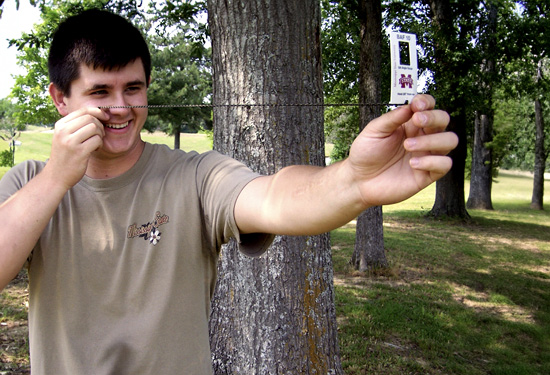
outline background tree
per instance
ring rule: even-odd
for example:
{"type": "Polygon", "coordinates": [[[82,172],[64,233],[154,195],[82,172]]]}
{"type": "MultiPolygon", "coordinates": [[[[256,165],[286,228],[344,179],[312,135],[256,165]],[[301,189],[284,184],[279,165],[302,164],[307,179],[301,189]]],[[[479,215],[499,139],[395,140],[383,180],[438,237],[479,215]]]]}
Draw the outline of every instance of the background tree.
{"type": "Polygon", "coordinates": [[[429,215],[437,217],[444,216],[463,218],[470,218],[465,206],[464,181],[467,151],[467,132],[473,122],[472,100],[476,98],[477,79],[474,73],[479,65],[479,52],[475,42],[479,16],[478,7],[480,2],[472,0],[459,1],[441,0],[406,0],[401,2],[388,0],[388,21],[396,28],[417,34],[418,42],[423,52],[420,56],[419,63],[425,69],[431,73],[427,82],[427,91],[436,98],[438,107],[447,111],[452,116],[448,129],[459,136],[459,146],[448,155],[453,159],[453,166],[450,172],[436,183],[436,198],[429,215]]]}
{"type": "MultiPolygon", "coordinates": [[[[359,75],[359,102],[375,104],[374,105],[359,106],[359,126],[361,130],[372,120],[381,115],[380,105],[381,101],[381,71],[382,17],[381,0],[359,0],[357,14],[360,21],[360,52],[359,75]]],[[[383,223],[383,212],[381,206],[368,208],[357,217],[355,246],[352,258],[352,263],[360,272],[388,266],[384,248],[383,223]]]]}
{"type": "MultiPolygon", "coordinates": [[[[176,34],[165,38],[158,36],[151,36],[152,64],[152,81],[148,91],[149,104],[155,104],[208,104],[212,92],[209,50],[202,46],[198,47],[190,44],[182,31],[178,30],[176,34]]],[[[146,125],[149,130],[159,128],[168,134],[174,136],[174,149],[180,149],[180,132],[195,132],[201,129],[211,130],[211,107],[178,107],[174,108],[150,109],[146,125]]]]}
{"type": "MultiPolygon", "coordinates": [[[[358,15],[358,5],[356,0],[346,1],[340,1],[322,0],[322,33],[321,37],[323,69],[323,84],[326,103],[358,103],[358,86],[360,45],[359,41],[360,33],[360,23],[358,15]]],[[[328,141],[332,143],[333,147],[330,157],[332,162],[341,160],[348,156],[350,145],[359,133],[359,107],[335,106],[325,108],[325,133],[328,141]]]]}
{"type": "Polygon", "coordinates": [[[429,5],[433,43],[433,58],[430,68],[434,74],[433,92],[438,101],[439,107],[445,109],[451,116],[448,130],[456,133],[459,138],[459,146],[448,155],[453,159],[453,166],[448,174],[436,182],[436,195],[434,204],[430,212],[431,216],[438,217],[445,216],[463,218],[469,218],[465,205],[464,183],[465,165],[467,149],[468,100],[473,86],[472,82],[465,79],[461,81],[460,77],[470,77],[469,73],[476,62],[475,53],[470,46],[474,30],[473,18],[477,13],[477,2],[471,1],[452,2],[448,0],[430,0],[429,5]]]}
{"type": "MultiPolygon", "coordinates": [[[[322,23],[323,83],[326,103],[359,103],[359,69],[361,52],[360,37],[361,22],[358,0],[337,1],[333,0],[321,0],[323,16],[322,23]]],[[[341,160],[348,156],[350,146],[360,130],[359,107],[341,106],[325,107],[325,132],[327,139],[334,145],[331,157],[332,162],[341,160]]],[[[389,99],[390,77],[389,49],[389,41],[386,35],[382,33],[381,54],[381,83],[380,94],[382,103],[388,103],[389,99]]],[[[385,111],[385,107],[381,106],[378,110],[385,111]]]]}
{"type": "Polygon", "coordinates": [[[0,139],[9,143],[9,149],[0,152],[0,166],[14,167],[15,162],[16,140],[25,126],[21,125],[16,125],[14,120],[15,106],[8,99],[0,99],[0,139]]]}
{"type": "MultiPolygon", "coordinates": [[[[323,33],[322,34],[325,95],[327,102],[342,103],[365,103],[369,105],[358,107],[328,107],[325,111],[325,132],[334,145],[333,151],[331,156],[332,160],[341,160],[347,156],[353,140],[368,122],[381,114],[382,98],[389,99],[389,58],[383,60],[382,51],[389,57],[388,40],[382,32],[382,13],[380,1],[364,0],[332,1],[324,0],[322,4],[324,17],[323,33]],[[386,79],[382,80],[383,72],[386,79]]],[[[373,207],[362,213],[357,220],[355,249],[350,261],[356,269],[363,271],[387,265],[384,249],[382,207],[373,207]]]]}
{"type": "MultiPolygon", "coordinates": [[[[531,207],[535,209],[542,210],[543,208],[544,186],[544,178],[545,166],[548,156],[548,152],[545,148],[545,125],[543,109],[541,102],[541,98],[537,97],[534,104],[535,110],[535,150],[534,173],[533,190],[531,202],[531,207]]],[[[543,59],[539,60],[536,83],[543,85],[543,59]]]]}
{"type": "MultiPolygon", "coordinates": [[[[279,236],[266,254],[258,259],[246,258],[240,254],[234,242],[223,248],[218,268],[218,280],[211,315],[211,343],[216,373],[269,374],[284,373],[307,374],[341,373],[337,343],[329,236],[325,234],[311,237],[279,236]]],[[[323,103],[321,63],[319,3],[315,0],[253,1],[241,2],[210,0],[208,4],[209,22],[212,37],[214,104],[239,103],[289,105],[299,103],[323,103]]],[[[323,111],[320,106],[256,106],[252,107],[214,107],[214,148],[244,162],[257,172],[269,174],[291,164],[324,165],[323,111]]]]}
{"type": "MultiPolygon", "coordinates": [[[[531,0],[529,1],[519,1],[518,13],[515,22],[514,47],[519,49],[517,58],[506,66],[507,70],[508,83],[505,88],[509,96],[513,97],[518,94],[522,97],[530,98],[534,112],[533,119],[532,136],[526,138],[533,140],[532,153],[526,151],[527,155],[534,155],[532,169],[534,174],[533,191],[531,206],[536,209],[543,209],[544,174],[548,157],[548,147],[546,137],[548,130],[544,120],[545,115],[544,110],[547,105],[547,98],[549,90],[549,83],[546,77],[548,69],[548,56],[550,49],[550,37],[546,31],[550,24],[550,5],[547,1],[531,0]]],[[[524,144],[524,140],[519,140],[518,144],[524,144]]]]}
{"type": "MultiPolygon", "coordinates": [[[[149,30],[147,34],[151,47],[153,71],[153,80],[148,95],[150,104],[187,104],[198,105],[210,103],[212,93],[211,72],[211,52],[208,43],[208,33],[206,25],[206,4],[202,1],[176,0],[173,1],[150,2],[147,14],[147,23],[144,29],[149,30]]],[[[161,129],[167,134],[174,136],[174,148],[180,149],[180,132],[195,132],[199,130],[211,130],[212,124],[212,112],[210,107],[182,107],[178,108],[165,108],[158,110],[151,109],[145,127],[150,130],[161,129]]]]}
{"type": "Polygon", "coordinates": [[[498,37],[497,33],[498,7],[495,1],[487,1],[485,12],[484,27],[480,27],[479,40],[482,55],[481,62],[481,79],[479,100],[482,104],[475,115],[474,137],[471,169],[470,190],[467,204],[467,208],[492,210],[491,190],[493,173],[493,159],[492,150],[494,114],[493,105],[493,91],[496,78],[497,49],[498,37]]]}
{"type": "Polygon", "coordinates": [[[525,45],[529,49],[526,55],[529,59],[524,59],[532,68],[536,67],[536,72],[534,80],[535,85],[532,91],[534,97],[535,115],[535,149],[533,192],[532,196],[531,207],[537,209],[543,209],[544,183],[544,174],[548,152],[545,148],[545,135],[546,131],[545,127],[542,101],[544,101],[548,93],[548,80],[545,74],[550,51],[550,37],[547,32],[550,22],[550,4],[546,1],[535,0],[531,1],[520,1],[523,10],[522,35],[527,38],[525,45]]]}

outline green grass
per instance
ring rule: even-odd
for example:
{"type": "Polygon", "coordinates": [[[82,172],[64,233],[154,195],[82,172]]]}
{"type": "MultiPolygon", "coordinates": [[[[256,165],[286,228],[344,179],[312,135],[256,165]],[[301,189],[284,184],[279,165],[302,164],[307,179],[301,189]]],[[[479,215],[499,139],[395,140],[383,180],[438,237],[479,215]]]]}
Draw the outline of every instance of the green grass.
{"type": "MultiPolygon", "coordinates": [[[[469,222],[427,219],[423,216],[433,205],[435,186],[430,187],[407,201],[384,208],[385,247],[390,267],[372,274],[363,274],[353,271],[348,265],[356,233],[352,224],[332,232],[337,317],[341,357],[346,374],[461,374],[529,375],[550,373],[550,212],[530,210],[532,178],[503,171],[493,186],[493,211],[468,210],[473,219],[469,222]]],[[[0,323],[8,324],[0,327],[0,346],[12,348],[0,354],[0,371],[24,368],[28,363],[26,333],[19,328],[23,327],[26,311],[26,285],[17,279],[0,297],[0,323]]],[[[51,134],[29,133],[29,138],[20,137],[23,143],[17,150],[17,161],[27,157],[47,159],[51,134]]],[[[182,149],[210,148],[209,141],[198,136],[182,136],[182,149]]],[[[157,134],[144,134],[144,138],[151,142],[172,145],[172,138],[157,134]]],[[[549,202],[550,181],[546,181],[545,202],[549,202]]]]}
{"type": "Polygon", "coordinates": [[[434,187],[407,201],[384,209],[385,245],[390,268],[370,275],[356,273],[349,268],[348,261],[352,254],[355,231],[352,225],[334,231],[332,235],[336,282],[336,306],[339,323],[339,339],[345,374],[550,374],[550,214],[545,211],[534,211],[529,208],[532,179],[503,172],[493,190],[494,211],[469,210],[472,219],[470,223],[428,219],[423,216],[433,202],[434,187]]]}

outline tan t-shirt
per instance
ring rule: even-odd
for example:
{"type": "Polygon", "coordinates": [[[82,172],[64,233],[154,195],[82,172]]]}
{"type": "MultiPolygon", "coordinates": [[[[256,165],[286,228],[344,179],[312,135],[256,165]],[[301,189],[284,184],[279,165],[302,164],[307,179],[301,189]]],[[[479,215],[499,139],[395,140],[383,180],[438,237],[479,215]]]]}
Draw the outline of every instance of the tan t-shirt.
{"type": "MultiPolygon", "coordinates": [[[[29,316],[31,367],[33,375],[92,374],[212,374],[208,333],[208,319],[216,275],[216,265],[220,246],[234,236],[241,241],[233,214],[236,198],[246,183],[257,176],[240,163],[214,152],[202,154],[171,150],[165,146],[147,144],[137,164],[125,174],[109,180],[95,180],[85,177],[66,194],[33,251],[29,264],[30,290],[30,307],[29,316]]],[[[12,169],[0,182],[0,201],[4,201],[39,172],[46,164],[39,162],[25,162],[12,169]]],[[[252,236],[257,241],[248,248],[251,253],[263,251],[270,241],[270,236],[252,236]]]]}

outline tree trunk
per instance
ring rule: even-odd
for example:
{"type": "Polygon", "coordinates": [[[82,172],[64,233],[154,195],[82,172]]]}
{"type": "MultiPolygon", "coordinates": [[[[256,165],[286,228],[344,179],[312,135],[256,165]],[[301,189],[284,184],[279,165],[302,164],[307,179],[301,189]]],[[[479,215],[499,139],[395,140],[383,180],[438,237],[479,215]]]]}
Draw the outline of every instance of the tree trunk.
{"type": "Polygon", "coordinates": [[[176,125],[174,129],[174,149],[180,149],[181,141],[181,125],[176,125]]]}
{"type": "MultiPolygon", "coordinates": [[[[323,111],[319,106],[284,106],[299,103],[323,103],[320,43],[320,6],[316,0],[283,0],[275,2],[254,1],[208,0],[209,22],[212,37],[214,103],[278,104],[282,106],[218,107],[214,108],[214,148],[244,162],[257,172],[269,174],[291,164],[324,165],[323,111]]],[[[210,325],[214,370],[216,374],[342,374],[339,357],[334,300],[332,265],[329,236],[325,235],[302,237],[278,236],[266,254],[259,258],[248,258],[240,254],[233,242],[223,248],[218,267],[219,277],[213,301],[210,325]]]]}
{"type": "MultiPolygon", "coordinates": [[[[382,25],[381,0],[360,0],[359,17],[361,22],[360,35],[359,93],[359,102],[364,103],[381,103],[381,59],[382,25]]],[[[361,272],[387,266],[387,261],[384,248],[382,207],[372,207],[360,214],[357,220],[355,246],[351,261],[355,268],[361,272]]],[[[361,131],[372,119],[380,116],[381,111],[379,106],[361,106],[360,111],[360,127],[361,131]]]]}
{"type": "Polygon", "coordinates": [[[436,182],[436,195],[434,204],[429,215],[436,217],[454,217],[468,219],[469,215],[465,205],[464,182],[465,163],[467,152],[466,121],[463,98],[452,96],[455,91],[452,86],[455,78],[462,73],[453,71],[458,68],[449,58],[448,49],[453,48],[451,42],[454,37],[453,32],[453,15],[449,0],[429,0],[432,16],[432,22],[437,30],[434,51],[437,67],[434,73],[437,89],[435,90],[443,93],[438,105],[452,116],[447,129],[456,133],[459,139],[459,144],[449,155],[453,161],[453,165],[450,171],[442,178],[436,182]]]}
{"type": "Polygon", "coordinates": [[[539,210],[543,210],[544,182],[544,175],[546,160],[546,154],[544,148],[545,139],[544,126],[543,110],[539,99],[535,99],[535,123],[536,127],[535,150],[534,179],[532,197],[531,208],[539,210]]]}
{"type": "Polygon", "coordinates": [[[493,164],[493,156],[492,149],[494,112],[493,107],[493,83],[495,79],[495,60],[494,56],[497,44],[497,28],[498,10],[497,6],[492,0],[487,3],[488,9],[488,16],[487,29],[482,38],[483,51],[485,55],[482,84],[482,91],[484,103],[481,107],[481,113],[476,115],[474,135],[474,144],[471,171],[471,175],[470,192],[467,204],[467,208],[493,210],[491,197],[493,164]]]}
{"type": "Polygon", "coordinates": [[[448,130],[456,133],[461,141],[457,147],[452,151],[449,154],[453,161],[452,169],[443,177],[436,182],[436,193],[434,205],[428,215],[434,217],[448,217],[459,218],[467,220],[470,218],[465,206],[464,177],[466,155],[467,151],[465,143],[466,135],[466,122],[464,109],[452,117],[448,126],[448,130]]]}
{"type": "Polygon", "coordinates": [[[355,246],[351,261],[355,269],[361,272],[370,271],[380,268],[388,267],[388,265],[384,250],[383,215],[382,207],[376,206],[368,209],[361,213],[357,220],[355,246]]]}
{"type": "Polygon", "coordinates": [[[474,137],[474,144],[472,161],[470,191],[467,204],[467,208],[476,209],[482,209],[493,210],[491,198],[492,180],[492,148],[486,144],[492,142],[493,136],[492,134],[493,128],[492,124],[493,118],[492,114],[487,115],[483,115],[476,114],[474,137]]]}

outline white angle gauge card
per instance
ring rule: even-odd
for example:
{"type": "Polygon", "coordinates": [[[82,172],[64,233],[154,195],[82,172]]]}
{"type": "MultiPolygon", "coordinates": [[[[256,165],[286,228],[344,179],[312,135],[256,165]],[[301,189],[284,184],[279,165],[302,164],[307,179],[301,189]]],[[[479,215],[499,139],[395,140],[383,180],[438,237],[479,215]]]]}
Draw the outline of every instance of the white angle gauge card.
{"type": "Polygon", "coordinates": [[[418,69],[416,43],[416,35],[407,33],[391,32],[390,37],[391,65],[391,94],[390,103],[395,104],[404,104],[407,100],[409,103],[417,93],[418,69]]]}

